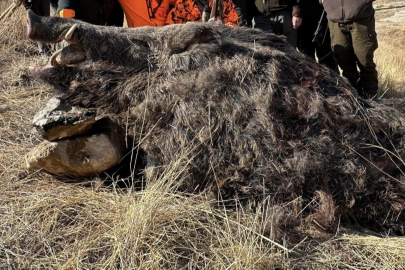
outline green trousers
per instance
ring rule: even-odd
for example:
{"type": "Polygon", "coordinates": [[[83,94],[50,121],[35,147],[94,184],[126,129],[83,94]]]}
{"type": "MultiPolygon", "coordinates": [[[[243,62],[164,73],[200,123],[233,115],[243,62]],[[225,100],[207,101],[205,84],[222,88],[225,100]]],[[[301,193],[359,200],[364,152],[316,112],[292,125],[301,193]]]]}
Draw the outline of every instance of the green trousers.
{"type": "Polygon", "coordinates": [[[357,89],[359,95],[364,98],[372,98],[376,96],[378,89],[378,80],[376,66],[374,62],[374,51],[378,48],[377,35],[375,29],[375,21],[374,16],[362,20],[350,23],[336,23],[329,20],[329,26],[331,34],[331,46],[339,65],[343,72],[343,76],[347,78],[352,85],[357,89]]]}

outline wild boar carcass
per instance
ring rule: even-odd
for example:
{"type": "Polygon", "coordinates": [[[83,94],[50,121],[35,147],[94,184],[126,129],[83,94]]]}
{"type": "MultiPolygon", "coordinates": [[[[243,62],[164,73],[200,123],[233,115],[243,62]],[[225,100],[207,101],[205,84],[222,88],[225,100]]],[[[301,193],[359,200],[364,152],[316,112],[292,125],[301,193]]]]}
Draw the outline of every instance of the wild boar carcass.
{"type": "Polygon", "coordinates": [[[64,39],[71,44],[59,54],[76,54],[74,63],[53,58],[52,65],[37,66],[32,69],[35,75],[53,86],[65,101],[77,106],[93,107],[118,116],[122,124],[134,129],[133,136],[148,155],[148,166],[162,172],[166,166],[175,160],[180,160],[184,166],[179,177],[183,179],[181,189],[185,191],[210,191],[224,199],[238,199],[244,202],[258,202],[270,195],[272,204],[287,202],[299,197],[305,202],[311,201],[315,194],[329,194],[341,217],[355,216],[357,221],[364,224],[368,222],[404,232],[405,191],[403,178],[404,138],[405,131],[404,102],[400,100],[366,100],[359,98],[355,91],[345,79],[301,54],[287,44],[283,38],[256,30],[244,28],[229,28],[217,23],[189,23],[158,28],[148,27],[129,29],[95,26],[78,21],[60,18],[41,18],[29,12],[27,36],[37,41],[56,42],[64,39]]]}

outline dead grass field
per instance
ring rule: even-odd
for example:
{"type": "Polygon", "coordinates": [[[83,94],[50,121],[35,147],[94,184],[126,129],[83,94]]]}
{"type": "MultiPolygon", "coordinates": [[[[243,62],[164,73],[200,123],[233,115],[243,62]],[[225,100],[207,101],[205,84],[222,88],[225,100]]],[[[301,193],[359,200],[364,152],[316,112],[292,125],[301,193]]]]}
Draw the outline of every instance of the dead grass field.
{"type": "Polygon", "coordinates": [[[379,43],[380,49],[376,50],[375,60],[378,67],[380,89],[379,96],[385,98],[396,97],[405,98],[405,77],[404,73],[405,63],[405,26],[403,30],[397,29],[388,30],[390,36],[395,38],[380,38],[379,43]]]}
{"type": "MultiPolygon", "coordinates": [[[[176,186],[181,180],[176,177],[182,166],[174,160],[163,179],[151,175],[146,189],[140,192],[119,188],[114,185],[107,187],[100,185],[100,179],[92,179],[85,183],[65,183],[41,172],[27,174],[20,168],[24,154],[40,141],[37,134],[32,131],[31,122],[34,114],[52,95],[51,90],[36,82],[30,80],[26,75],[27,65],[48,60],[36,55],[36,45],[25,38],[25,13],[21,7],[7,22],[0,25],[0,229],[0,269],[405,269],[405,239],[401,237],[388,237],[369,232],[341,227],[335,235],[323,234],[313,230],[306,224],[302,224],[299,235],[284,235],[276,239],[271,217],[264,218],[262,206],[256,213],[245,212],[241,206],[238,210],[228,211],[217,206],[215,202],[202,196],[176,193],[176,186]]],[[[405,43],[404,27],[397,27],[386,33],[380,33],[380,47],[376,56],[384,96],[402,96],[405,89],[404,62],[405,57],[403,47],[405,43]]],[[[9,1],[0,1],[0,13],[9,5],[9,1]]]]}
{"type": "Polygon", "coordinates": [[[405,1],[378,1],[376,14],[377,22],[376,28],[378,35],[379,49],[376,51],[375,58],[379,74],[380,91],[379,94],[384,97],[405,97],[405,77],[404,73],[405,63],[405,29],[404,25],[405,19],[405,1]],[[394,8],[396,7],[403,7],[401,8],[394,8]]]}

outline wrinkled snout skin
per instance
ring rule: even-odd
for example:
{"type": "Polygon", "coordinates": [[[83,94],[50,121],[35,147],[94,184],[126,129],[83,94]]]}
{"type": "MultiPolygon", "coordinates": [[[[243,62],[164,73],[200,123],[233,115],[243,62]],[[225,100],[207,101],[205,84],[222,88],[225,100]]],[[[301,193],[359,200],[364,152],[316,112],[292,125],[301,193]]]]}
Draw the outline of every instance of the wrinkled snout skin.
{"type": "Polygon", "coordinates": [[[74,21],[69,19],[52,17],[42,17],[35,14],[32,10],[28,10],[27,15],[27,37],[33,40],[38,41],[49,43],[56,43],[62,40],[61,35],[74,24],[74,21]]]}

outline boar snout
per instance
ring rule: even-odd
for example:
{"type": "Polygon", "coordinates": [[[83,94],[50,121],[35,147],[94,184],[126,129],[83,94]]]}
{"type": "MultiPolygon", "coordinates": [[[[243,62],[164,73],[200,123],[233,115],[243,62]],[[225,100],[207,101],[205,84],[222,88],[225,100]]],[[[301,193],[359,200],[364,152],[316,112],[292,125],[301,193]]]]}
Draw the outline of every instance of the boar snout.
{"type": "Polygon", "coordinates": [[[28,10],[27,15],[27,37],[33,40],[38,41],[49,43],[56,43],[66,39],[69,43],[73,43],[73,34],[78,25],[76,20],[52,17],[42,17],[35,14],[32,10],[28,10]]]}

